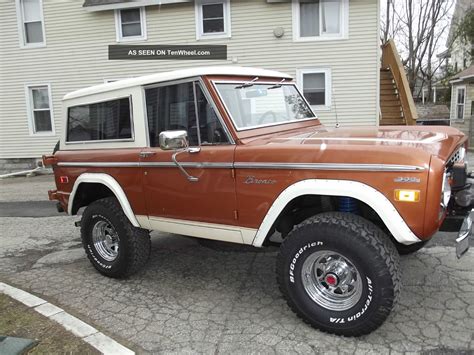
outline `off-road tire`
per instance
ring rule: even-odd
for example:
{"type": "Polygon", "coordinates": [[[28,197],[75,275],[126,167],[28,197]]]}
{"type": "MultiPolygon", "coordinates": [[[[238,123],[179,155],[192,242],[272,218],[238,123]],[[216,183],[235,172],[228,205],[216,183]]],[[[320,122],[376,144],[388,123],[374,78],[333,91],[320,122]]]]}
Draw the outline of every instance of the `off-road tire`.
{"type": "Polygon", "coordinates": [[[407,255],[415,253],[421,249],[424,248],[428,241],[424,241],[416,243],[410,245],[406,245],[399,243],[396,241],[394,241],[394,244],[397,250],[400,255],[407,255]]]}
{"type": "Polygon", "coordinates": [[[312,326],[326,332],[346,336],[359,336],[367,334],[378,328],[387,318],[395,304],[401,287],[401,277],[399,263],[399,254],[387,235],[377,226],[361,217],[349,213],[331,212],[317,215],[310,218],[297,225],[282,243],[277,260],[277,281],[281,291],[289,306],[299,317],[312,326]],[[336,252],[351,262],[360,276],[361,293],[359,299],[355,298],[353,302],[357,302],[348,309],[341,311],[329,309],[315,302],[306,290],[303,281],[302,271],[305,260],[310,256],[324,253],[325,250],[331,253],[336,252]]]}
{"type": "Polygon", "coordinates": [[[107,197],[96,201],[90,204],[84,211],[81,222],[81,235],[83,246],[90,261],[97,270],[103,275],[114,278],[123,278],[132,275],[141,269],[147,262],[150,256],[151,244],[150,237],[148,231],[133,226],[125,215],[120,205],[115,197],[107,197]],[[119,238],[119,248],[117,257],[112,261],[105,260],[98,252],[92,240],[92,232],[94,225],[100,221],[107,221],[115,230],[119,238]]]}

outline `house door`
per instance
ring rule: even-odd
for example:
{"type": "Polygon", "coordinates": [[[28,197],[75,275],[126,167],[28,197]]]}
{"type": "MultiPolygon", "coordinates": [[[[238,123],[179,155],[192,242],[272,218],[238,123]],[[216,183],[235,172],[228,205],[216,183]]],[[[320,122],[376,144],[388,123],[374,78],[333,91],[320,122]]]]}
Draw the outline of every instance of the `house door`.
{"type": "Polygon", "coordinates": [[[235,145],[231,144],[221,122],[198,81],[188,81],[147,88],[145,90],[150,146],[141,152],[141,161],[144,177],[144,192],[149,220],[153,229],[197,236],[207,237],[205,228],[208,224],[235,225],[235,210],[236,206],[235,185],[233,175],[233,164],[235,145]],[[172,158],[176,151],[163,150],[159,148],[159,133],[172,130],[187,130],[190,147],[199,147],[200,151],[195,153],[181,152],[174,157],[185,171],[180,170],[172,158]],[[195,178],[196,182],[188,179],[186,173],[195,178]]]}

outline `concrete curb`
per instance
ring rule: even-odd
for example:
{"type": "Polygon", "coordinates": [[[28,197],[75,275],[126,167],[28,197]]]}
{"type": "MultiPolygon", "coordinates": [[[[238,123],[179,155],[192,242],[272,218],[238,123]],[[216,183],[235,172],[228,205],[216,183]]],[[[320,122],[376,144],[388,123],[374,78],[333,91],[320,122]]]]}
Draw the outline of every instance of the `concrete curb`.
{"type": "Polygon", "coordinates": [[[135,352],[125,347],[106,335],[100,332],[95,328],[66,312],[62,309],[42,299],[27,292],[4,283],[0,282],[0,293],[7,295],[33,309],[37,312],[61,325],[67,330],[89,344],[103,354],[124,355],[133,355],[135,352]]]}

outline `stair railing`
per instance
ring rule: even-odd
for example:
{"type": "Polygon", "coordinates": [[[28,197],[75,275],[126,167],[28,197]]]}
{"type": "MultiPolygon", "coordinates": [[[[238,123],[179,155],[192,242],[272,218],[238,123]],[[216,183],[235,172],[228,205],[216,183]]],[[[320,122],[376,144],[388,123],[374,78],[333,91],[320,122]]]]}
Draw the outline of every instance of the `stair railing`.
{"type": "Polygon", "coordinates": [[[416,108],[405,71],[394,42],[391,38],[382,47],[382,68],[389,68],[394,79],[398,92],[403,114],[407,125],[415,125],[418,117],[416,108]]]}

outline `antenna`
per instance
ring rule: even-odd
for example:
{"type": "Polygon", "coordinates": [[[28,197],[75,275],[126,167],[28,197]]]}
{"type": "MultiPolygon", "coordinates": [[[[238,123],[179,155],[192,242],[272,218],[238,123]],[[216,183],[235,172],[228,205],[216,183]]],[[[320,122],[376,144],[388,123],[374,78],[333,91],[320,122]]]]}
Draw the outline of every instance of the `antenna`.
{"type": "Polygon", "coordinates": [[[333,98],[335,110],[336,122],[335,128],[339,128],[339,126],[340,126],[338,121],[337,106],[335,91],[334,87],[332,90],[333,96],[332,94],[333,98]]]}

